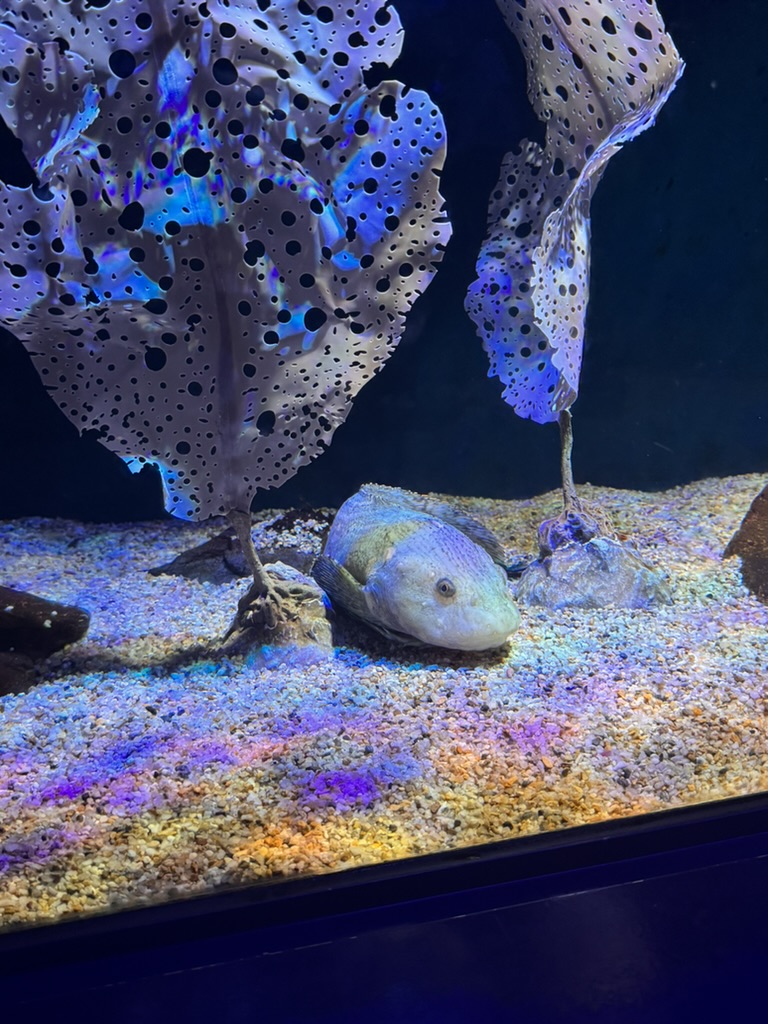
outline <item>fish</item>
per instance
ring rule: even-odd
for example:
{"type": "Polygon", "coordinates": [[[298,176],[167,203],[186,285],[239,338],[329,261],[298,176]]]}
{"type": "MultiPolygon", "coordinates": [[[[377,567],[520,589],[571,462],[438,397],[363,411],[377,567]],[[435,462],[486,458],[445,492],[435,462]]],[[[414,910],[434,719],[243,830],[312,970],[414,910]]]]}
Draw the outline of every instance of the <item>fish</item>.
{"type": "Polygon", "coordinates": [[[504,566],[504,552],[498,540],[485,526],[445,502],[399,488],[367,483],[341,505],[332,523],[323,551],[313,565],[312,575],[334,604],[389,638],[404,643],[421,643],[455,650],[480,651],[501,647],[518,626],[520,617],[504,566]]]}

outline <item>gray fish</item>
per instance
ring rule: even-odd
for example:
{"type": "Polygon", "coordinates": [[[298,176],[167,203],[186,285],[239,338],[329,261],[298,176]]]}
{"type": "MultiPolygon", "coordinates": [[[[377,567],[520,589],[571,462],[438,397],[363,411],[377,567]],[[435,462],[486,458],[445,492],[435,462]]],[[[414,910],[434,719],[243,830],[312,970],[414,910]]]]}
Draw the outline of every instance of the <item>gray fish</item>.
{"type": "Polygon", "coordinates": [[[458,650],[484,650],[500,646],[518,626],[519,616],[503,565],[503,551],[497,540],[484,526],[447,504],[398,488],[367,484],[343,504],[334,519],[323,552],[312,569],[313,576],[335,604],[391,638],[408,643],[420,642],[458,650]]]}

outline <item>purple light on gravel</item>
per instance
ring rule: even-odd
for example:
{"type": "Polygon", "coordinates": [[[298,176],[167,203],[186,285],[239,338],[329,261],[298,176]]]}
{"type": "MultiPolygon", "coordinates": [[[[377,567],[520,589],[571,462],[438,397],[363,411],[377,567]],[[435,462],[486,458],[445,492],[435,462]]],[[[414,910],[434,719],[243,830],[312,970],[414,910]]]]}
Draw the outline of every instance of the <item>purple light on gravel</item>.
{"type": "Polygon", "coordinates": [[[73,799],[79,796],[93,785],[96,780],[96,776],[83,779],[77,782],[72,782],[68,781],[55,787],[44,790],[41,795],[41,799],[46,800],[73,799]]]}
{"type": "Polygon", "coordinates": [[[139,767],[150,757],[156,754],[161,742],[157,736],[143,736],[120,743],[107,750],[104,755],[104,760],[117,768],[134,767],[139,767]]]}
{"type": "Polygon", "coordinates": [[[68,777],[63,781],[51,783],[38,792],[30,793],[25,802],[27,806],[40,806],[41,802],[50,801],[55,802],[75,799],[101,781],[102,776],[91,768],[77,773],[68,773],[69,775],[76,774],[76,778],[68,777]]]}
{"type": "Polygon", "coordinates": [[[231,764],[238,764],[238,759],[229,747],[224,743],[214,739],[196,738],[185,741],[185,739],[171,745],[169,750],[175,756],[184,761],[188,767],[198,770],[212,763],[231,764]]]}
{"type": "Polygon", "coordinates": [[[60,854],[65,853],[82,839],[71,830],[56,830],[52,833],[48,830],[38,830],[37,832],[18,840],[10,838],[0,843],[0,874],[13,871],[14,867],[21,867],[31,861],[39,863],[60,854]]]}
{"type": "Polygon", "coordinates": [[[139,738],[122,742],[92,757],[88,764],[68,767],[63,774],[50,779],[43,786],[28,793],[24,801],[26,807],[39,807],[44,801],[63,802],[74,800],[95,787],[108,789],[104,804],[112,811],[124,810],[129,813],[137,813],[147,806],[158,803],[153,795],[138,788],[137,780],[144,778],[148,787],[152,788],[156,771],[171,776],[181,774],[182,779],[198,774],[210,764],[235,765],[241,763],[235,751],[224,742],[204,737],[175,738],[169,743],[166,734],[139,738]]]}
{"type": "Polygon", "coordinates": [[[526,754],[532,754],[539,755],[547,751],[561,736],[560,728],[555,722],[543,721],[534,719],[527,722],[506,726],[501,730],[501,734],[506,737],[520,750],[526,754]]]}
{"type": "Polygon", "coordinates": [[[162,742],[159,738],[148,736],[121,742],[109,748],[97,757],[91,759],[90,763],[65,769],[65,777],[52,780],[37,793],[30,793],[26,802],[28,806],[37,806],[44,801],[62,801],[75,799],[96,785],[103,785],[114,779],[126,774],[129,770],[134,773],[144,770],[153,763],[162,742]]]}
{"type": "Polygon", "coordinates": [[[150,787],[142,785],[140,780],[135,774],[129,774],[112,781],[109,786],[103,802],[106,809],[115,813],[125,812],[132,813],[139,813],[149,806],[157,805],[159,795],[152,792],[150,787]]]}
{"type": "Polygon", "coordinates": [[[375,774],[381,784],[387,786],[399,784],[409,781],[423,774],[423,770],[416,759],[406,752],[399,752],[393,755],[380,755],[376,758],[374,766],[375,774]]]}
{"type": "Polygon", "coordinates": [[[340,699],[327,702],[328,706],[318,710],[315,706],[300,706],[292,710],[288,715],[276,717],[270,731],[272,736],[284,739],[289,739],[299,736],[312,736],[324,730],[337,733],[342,729],[360,734],[374,734],[379,724],[375,717],[354,707],[344,707],[340,699]]]}
{"type": "Polygon", "coordinates": [[[325,798],[323,802],[349,805],[356,804],[368,807],[381,795],[378,785],[367,773],[360,773],[340,771],[318,773],[307,787],[307,793],[314,798],[325,798]]]}

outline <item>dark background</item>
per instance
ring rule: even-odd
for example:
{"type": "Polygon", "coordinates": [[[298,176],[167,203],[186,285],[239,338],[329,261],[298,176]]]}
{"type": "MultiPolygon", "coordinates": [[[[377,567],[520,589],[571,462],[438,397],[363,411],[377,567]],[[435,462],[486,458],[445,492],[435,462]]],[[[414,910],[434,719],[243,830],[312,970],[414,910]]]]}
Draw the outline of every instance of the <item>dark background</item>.
{"type": "MultiPolygon", "coordinates": [[[[576,481],[656,490],[702,477],[768,470],[768,259],[768,84],[766,79],[768,8],[763,0],[662,0],[659,7],[688,69],[655,125],[611,161],[593,202],[592,286],[580,396],[574,408],[576,481]]],[[[403,55],[389,76],[428,91],[446,116],[449,146],[442,187],[455,232],[438,275],[411,313],[405,337],[381,373],[361,392],[328,451],[277,492],[259,492],[255,506],[336,504],[369,479],[419,490],[501,497],[524,497],[558,485],[558,429],[520,420],[502,400],[499,381],[487,377],[487,358],[462,305],[484,233],[487,201],[503,156],[522,136],[543,137],[527,103],[522,57],[493,0],[397,0],[406,35],[403,55]]],[[[47,397],[22,346],[5,331],[0,334],[0,516],[56,515],[98,520],[146,518],[162,514],[158,480],[152,472],[132,477],[121,461],[91,438],[82,438],[47,397]]],[[[9,181],[19,169],[8,134],[0,138],[0,169],[9,181]]]]}

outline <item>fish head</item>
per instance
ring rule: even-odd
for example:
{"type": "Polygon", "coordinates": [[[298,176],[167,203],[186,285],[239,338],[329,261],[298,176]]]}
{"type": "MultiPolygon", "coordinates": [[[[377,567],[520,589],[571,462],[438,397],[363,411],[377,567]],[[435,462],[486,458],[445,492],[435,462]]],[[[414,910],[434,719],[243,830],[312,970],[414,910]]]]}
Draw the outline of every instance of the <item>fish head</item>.
{"type": "Polygon", "coordinates": [[[373,616],[392,629],[432,645],[459,650],[487,650],[502,645],[519,624],[519,613],[504,569],[494,561],[486,551],[461,532],[442,522],[429,521],[408,537],[393,546],[366,585],[367,599],[373,616]]]}

